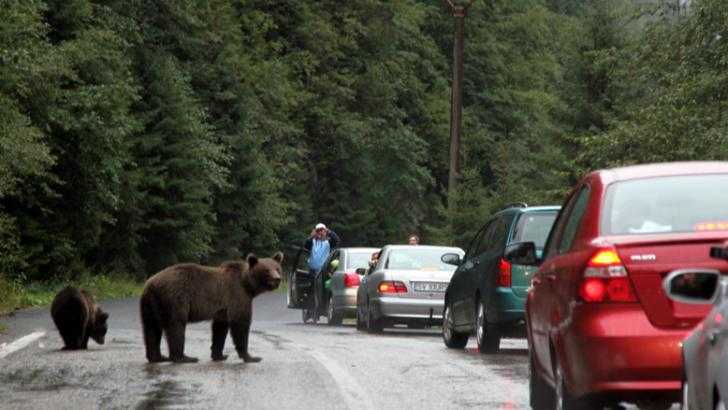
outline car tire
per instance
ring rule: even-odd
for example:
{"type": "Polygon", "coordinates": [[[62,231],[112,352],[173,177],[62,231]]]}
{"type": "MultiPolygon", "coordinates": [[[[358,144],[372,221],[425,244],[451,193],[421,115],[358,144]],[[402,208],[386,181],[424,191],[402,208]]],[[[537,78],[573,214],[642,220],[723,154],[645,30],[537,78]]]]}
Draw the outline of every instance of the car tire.
{"type": "Polygon", "coordinates": [[[569,393],[564,381],[563,369],[556,358],[556,367],[554,370],[555,379],[554,404],[553,408],[557,410],[586,410],[593,409],[595,404],[590,402],[586,399],[574,399],[569,393]]]}
{"type": "Polygon", "coordinates": [[[360,331],[366,330],[365,329],[365,323],[362,317],[361,310],[361,309],[357,304],[356,317],[356,329],[360,331]]]}
{"type": "Polygon", "coordinates": [[[534,361],[531,351],[529,349],[529,399],[531,408],[535,410],[553,410],[555,406],[555,391],[536,373],[534,361]]]}
{"type": "Polygon", "coordinates": [[[343,317],[341,313],[336,312],[333,295],[332,294],[329,298],[327,309],[327,320],[328,325],[333,326],[341,326],[343,317]]]}
{"type": "Polygon", "coordinates": [[[372,314],[370,306],[367,310],[367,319],[366,326],[369,333],[381,333],[383,329],[383,320],[380,318],[375,319],[372,314]]]}
{"type": "Polygon", "coordinates": [[[452,307],[450,302],[445,305],[445,309],[443,315],[442,334],[444,343],[448,348],[455,349],[463,349],[467,345],[468,339],[468,335],[463,333],[456,332],[454,329],[454,321],[452,315],[452,307]]]}
{"type": "Polygon", "coordinates": [[[716,398],[716,402],[714,404],[714,409],[717,410],[726,410],[727,408],[723,398],[718,395],[716,398]]]}
{"type": "Polygon", "coordinates": [[[480,353],[485,354],[493,354],[498,353],[500,345],[501,335],[497,325],[488,323],[486,315],[486,307],[485,302],[481,300],[478,305],[478,309],[476,315],[476,340],[480,353]]]}

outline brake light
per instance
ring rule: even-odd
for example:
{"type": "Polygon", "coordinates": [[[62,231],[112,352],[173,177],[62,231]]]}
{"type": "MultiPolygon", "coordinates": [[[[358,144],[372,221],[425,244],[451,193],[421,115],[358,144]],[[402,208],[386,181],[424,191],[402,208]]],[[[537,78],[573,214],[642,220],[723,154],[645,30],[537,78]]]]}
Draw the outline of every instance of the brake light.
{"type": "Polygon", "coordinates": [[[395,293],[406,293],[407,289],[406,285],[400,281],[383,281],[379,283],[378,288],[379,293],[383,294],[388,293],[388,294],[395,293]]]}
{"type": "Polygon", "coordinates": [[[625,267],[615,249],[601,249],[591,257],[583,274],[584,278],[580,285],[579,294],[583,301],[592,303],[601,302],[636,302],[637,298],[630,281],[625,267]]]}
{"type": "Polygon", "coordinates": [[[358,287],[360,284],[360,278],[358,274],[354,273],[345,273],[344,276],[344,286],[347,288],[358,287]]]}
{"type": "Polygon", "coordinates": [[[508,261],[502,258],[499,262],[499,272],[496,284],[501,287],[512,287],[512,264],[508,261]]]}

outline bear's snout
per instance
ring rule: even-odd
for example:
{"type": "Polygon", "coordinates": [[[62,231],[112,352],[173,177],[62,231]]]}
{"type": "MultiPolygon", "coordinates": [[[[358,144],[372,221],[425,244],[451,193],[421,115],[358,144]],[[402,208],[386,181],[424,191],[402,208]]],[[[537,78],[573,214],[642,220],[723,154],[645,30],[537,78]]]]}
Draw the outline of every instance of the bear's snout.
{"type": "Polygon", "coordinates": [[[277,289],[280,284],[281,280],[282,279],[278,277],[276,278],[269,278],[268,282],[270,290],[274,290],[277,289]]]}

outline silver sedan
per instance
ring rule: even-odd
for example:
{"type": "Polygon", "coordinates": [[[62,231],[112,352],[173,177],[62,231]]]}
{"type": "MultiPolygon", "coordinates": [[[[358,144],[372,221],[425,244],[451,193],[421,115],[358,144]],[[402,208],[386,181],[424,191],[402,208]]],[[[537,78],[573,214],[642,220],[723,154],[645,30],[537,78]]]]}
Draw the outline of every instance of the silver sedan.
{"type": "Polygon", "coordinates": [[[381,331],[384,327],[389,327],[399,324],[405,324],[409,327],[418,328],[441,322],[444,303],[444,295],[456,267],[440,261],[443,254],[454,253],[463,256],[465,251],[456,247],[409,245],[388,245],[382,249],[377,263],[362,280],[357,293],[357,328],[377,332],[381,331]]]}

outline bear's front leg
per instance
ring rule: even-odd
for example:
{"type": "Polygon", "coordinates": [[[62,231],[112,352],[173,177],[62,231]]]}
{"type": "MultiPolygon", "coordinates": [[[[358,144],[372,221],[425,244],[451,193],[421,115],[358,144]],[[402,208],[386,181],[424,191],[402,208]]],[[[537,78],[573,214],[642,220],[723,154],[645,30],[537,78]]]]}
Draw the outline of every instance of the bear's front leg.
{"type": "Polygon", "coordinates": [[[244,320],[242,321],[235,321],[230,323],[231,334],[239,357],[246,362],[260,362],[263,358],[251,356],[248,352],[248,343],[250,327],[250,320],[244,320]]]}

